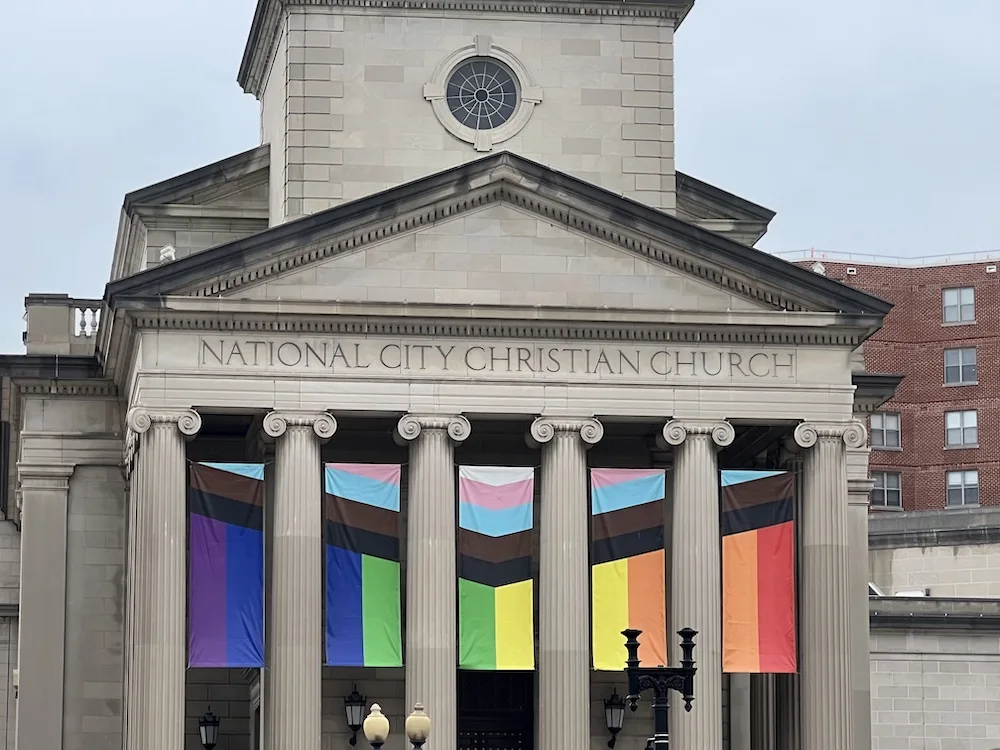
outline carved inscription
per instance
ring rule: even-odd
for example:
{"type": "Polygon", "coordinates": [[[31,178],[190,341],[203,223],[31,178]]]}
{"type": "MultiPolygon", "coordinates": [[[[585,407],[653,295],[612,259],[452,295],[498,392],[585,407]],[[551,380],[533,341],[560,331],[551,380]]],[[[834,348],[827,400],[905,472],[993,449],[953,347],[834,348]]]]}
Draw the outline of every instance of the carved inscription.
{"type": "Polygon", "coordinates": [[[502,376],[649,379],[682,378],[740,380],[794,380],[796,373],[795,351],[742,348],[700,348],[671,346],[585,345],[534,343],[383,341],[372,339],[292,339],[280,340],[201,337],[198,343],[198,364],[199,368],[261,370],[327,371],[340,374],[393,376],[445,375],[479,377],[502,376]]]}

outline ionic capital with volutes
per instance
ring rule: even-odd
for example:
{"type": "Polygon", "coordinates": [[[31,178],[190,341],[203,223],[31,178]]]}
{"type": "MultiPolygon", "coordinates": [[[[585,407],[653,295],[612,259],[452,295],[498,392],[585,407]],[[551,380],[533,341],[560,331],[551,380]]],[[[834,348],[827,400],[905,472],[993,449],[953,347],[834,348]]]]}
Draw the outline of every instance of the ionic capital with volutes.
{"type": "Polygon", "coordinates": [[[195,410],[187,408],[153,407],[136,406],[130,409],[126,416],[126,423],[129,429],[140,435],[146,433],[155,425],[175,425],[182,435],[188,438],[194,438],[202,428],[202,418],[195,410]]]}
{"type": "Polygon", "coordinates": [[[435,430],[446,431],[450,439],[456,443],[464,442],[471,434],[471,425],[468,419],[461,415],[442,415],[406,414],[399,421],[396,429],[398,437],[403,441],[409,442],[418,438],[423,432],[435,430]]]}
{"type": "Polygon", "coordinates": [[[276,410],[268,413],[264,418],[262,424],[263,430],[271,439],[276,439],[284,435],[291,428],[311,428],[317,437],[323,440],[328,440],[334,435],[337,429],[337,423],[334,417],[326,412],[318,412],[291,410],[276,410]]]}
{"type": "Polygon", "coordinates": [[[529,431],[529,442],[533,442],[537,446],[548,443],[558,436],[565,436],[578,438],[589,447],[596,444],[604,437],[604,428],[600,421],[594,418],[538,417],[533,422],[529,431]]]}
{"type": "Polygon", "coordinates": [[[663,441],[668,445],[676,447],[684,443],[688,438],[697,436],[710,437],[712,441],[719,449],[731,444],[735,438],[735,431],[733,427],[728,421],[715,419],[695,419],[677,419],[667,422],[663,429],[662,434],[663,441]]]}
{"type": "Polygon", "coordinates": [[[847,448],[857,449],[867,445],[867,430],[863,422],[856,420],[841,422],[802,422],[794,429],[794,439],[796,444],[803,449],[813,448],[820,440],[827,440],[842,441],[847,448]]]}

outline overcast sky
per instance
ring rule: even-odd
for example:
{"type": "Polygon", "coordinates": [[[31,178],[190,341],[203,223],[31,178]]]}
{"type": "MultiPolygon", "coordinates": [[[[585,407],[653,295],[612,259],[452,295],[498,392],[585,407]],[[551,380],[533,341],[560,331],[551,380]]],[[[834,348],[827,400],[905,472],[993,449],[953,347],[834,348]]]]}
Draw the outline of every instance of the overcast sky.
{"type": "MultiPolygon", "coordinates": [[[[676,36],[677,168],[779,212],[761,246],[772,251],[802,249],[913,256],[999,249],[1000,151],[997,132],[1000,119],[1000,0],[968,0],[947,4],[922,0],[843,0],[833,3],[792,0],[700,0],[676,36]]],[[[10,0],[4,8],[4,42],[0,49],[0,238],[4,264],[0,279],[0,352],[21,352],[23,297],[30,292],[64,292],[79,297],[101,297],[108,273],[124,193],[258,145],[258,104],[234,82],[256,0],[52,0],[33,2],[10,0]]]]}

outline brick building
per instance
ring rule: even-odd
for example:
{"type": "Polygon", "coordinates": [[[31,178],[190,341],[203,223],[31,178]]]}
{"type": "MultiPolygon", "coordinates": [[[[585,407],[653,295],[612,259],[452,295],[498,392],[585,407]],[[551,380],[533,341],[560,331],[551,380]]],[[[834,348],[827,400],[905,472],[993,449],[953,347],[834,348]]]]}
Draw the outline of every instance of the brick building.
{"type": "Polygon", "coordinates": [[[782,257],[892,302],[895,306],[886,319],[884,327],[863,345],[866,371],[904,375],[894,397],[870,418],[871,474],[876,483],[872,496],[872,509],[928,510],[959,507],[1000,505],[1000,376],[990,364],[1000,356],[1000,253],[908,259],[895,259],[808,251],[782,257]]]}

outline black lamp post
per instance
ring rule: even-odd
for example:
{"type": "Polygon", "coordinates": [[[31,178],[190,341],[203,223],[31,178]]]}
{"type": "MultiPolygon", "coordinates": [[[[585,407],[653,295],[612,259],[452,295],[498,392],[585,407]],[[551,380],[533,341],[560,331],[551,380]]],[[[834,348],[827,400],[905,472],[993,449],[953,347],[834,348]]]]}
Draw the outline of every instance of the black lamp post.
{"type": "Polygon", "coordinates": [[[613,749],[616,743],[617,734],[622,730],[625,710],[625,704],[615,688],[611,696],[604,700],[604,704],[606,717],[606,725],[611,737],[607,744],[608,748],[613,749]]]}
{"type": "Polygon", "coordinates": [[[345,711],[348,725],[352,733],[349,743],[352,747],[357,744],[357,734],[362,726],[367,698],[357,692],[355,684],[350,694],[344,697],[345,711]]]}
{"type": "Polygon", "coordinates": [[[220,723],[220,719],[212,713],[209,706],[209,710],[199,719],[199,731],[200,737],[203,747],[207,750],[211,750],[217,745],[220,723]]]}
{"type": "Polygon", "coordinates": [[[653,692],[654,727],[653,750],[669,750],[669,691],[674,690],[682,694],[686,711],[690,711],[694,699],[693,686],[696,670],[693,655],[695,630],[684,628],[677,633],[681,638],[682,659],[680,667],[641,667],[638,655],[640,630],[630,629],[621,632],[626,637],[628,690],[627,701],[631,710],[635,712],[641,692],[648,690],[653,692]]]}

